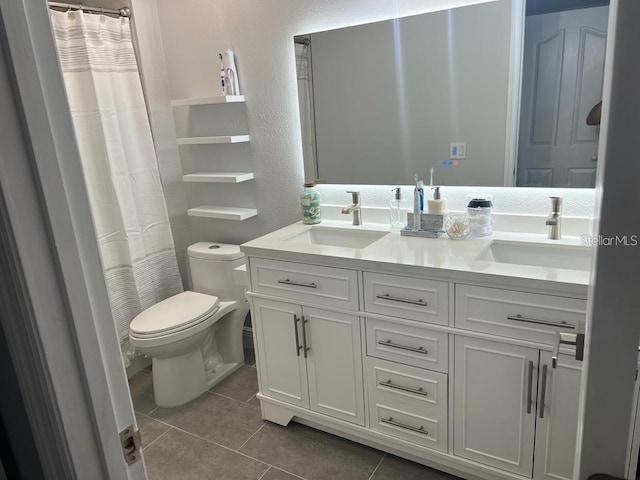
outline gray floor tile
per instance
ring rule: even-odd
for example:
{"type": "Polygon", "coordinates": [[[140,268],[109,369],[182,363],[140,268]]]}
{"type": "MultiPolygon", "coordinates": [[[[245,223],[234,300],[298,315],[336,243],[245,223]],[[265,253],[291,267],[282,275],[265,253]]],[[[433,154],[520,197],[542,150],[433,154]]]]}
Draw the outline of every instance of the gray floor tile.
{"type": "Polygon", "coordinates": [[[260,407],[260,400],[254,395],[247,403],[255,406],[260,407]]]}
{"type": "Polygon", "coordinates": [[[292,422],[286,427],[268,423],[239,450],[250,456],[309,480],[368,480],[384,454],[380,451],[313,429],[292,422]]]}
{"type": "Polygon", "coordinates": [[[301,477],[296,476],[283,471],[274,467],[269,468],[271,469],[259,480],[300,480],[301,477]]]}
{"type": "Polygon", "coordinates": [[[206,392],[195,400],[181,407],[171,408],[159,408],[153,412],[152,417],[186,431],[200,436],[230,448],[237,449],[259,429],[263,423],[260,413],[260,409],[254,405],[247,404],[211,393],[206,392]]]}
{"type": "Polygon", "coordinates": [[[161,435],[171,428],[169,426],[152,419],[150,417],[140,414],[136,414],[136,418],[142,441],[142,446],[143,450],[161,435]]]}
{"type": "Polygon", "coordinates": [[[396,480],[400,479],[405,480],[460,480],[459,477],[453,476],[448,474],[416,463],[388,454],[384,459],[370,480],[396,480]]]}
{"type": "Polygon", "coordinates": [[[237,453],[175,429],[171,429],[159,439],[144,452],[149,480],[258,480],[268,468],[268,466],[237,453]]]}
{"type": "Polygon", "coordinates": [[[224,380],[219,384],[210,389],[211,392],[217,393],[243,402],[247,402],[257,393],[258,389],[257,372],[255,368],[243,365],[231,375],[224,380]]]}
{"type": "Polygon", "coordinates": [[[132,376],[129,380],[129,387],[135,411],[144,414],[148,414],[156,408],[154,401],[153,389],[152,372],[149,370],[145,369],[132,376]]]}

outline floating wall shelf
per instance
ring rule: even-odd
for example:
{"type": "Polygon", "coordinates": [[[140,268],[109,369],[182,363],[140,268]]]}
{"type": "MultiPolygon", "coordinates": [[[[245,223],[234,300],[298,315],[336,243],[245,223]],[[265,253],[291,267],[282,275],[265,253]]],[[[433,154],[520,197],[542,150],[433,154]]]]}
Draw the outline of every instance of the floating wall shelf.
{"type": "Polygon", "coordinates": [[[217,136],[195,137],[186,137],[177,139],[177,144],[180,145],[207,144],[229,144],[247,142],[249,141],[249,135],[233,135],[229,136],[217,136]]]}
{"type": "Polygon", "coordinates": [[[241,221],[257,215],[258,213],[256,209],[230,207],[208,206],[205,205],[194,208],[188,209],[187,213],[190,216],[241,221]]]}
{"type": "Polygon", "coordinates": [[[254,179],[254,174],[251,172],[246,172],[242,173],[238,172],[226,172],[224,173],[197,173],[185,175],[183,177],[183,182],[194,182],[217,183],[239,183],[254,179]]]}
{"type": "Polygon", "coordinates": [[[209,105],[213,104],[236,103],[241,103],[245,101],[244,95],[227,95],[225,96],[204,97],[200,98],[190,98],[174,100],[170,101],[173,107],[186,106],[209,105]]]}

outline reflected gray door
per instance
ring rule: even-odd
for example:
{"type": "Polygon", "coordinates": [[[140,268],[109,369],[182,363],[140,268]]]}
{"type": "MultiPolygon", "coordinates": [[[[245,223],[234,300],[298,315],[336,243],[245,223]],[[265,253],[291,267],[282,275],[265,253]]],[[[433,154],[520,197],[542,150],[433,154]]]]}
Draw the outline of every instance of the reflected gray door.
{"type": "Polygon", "coordinates": [[[598,7],[532,16],[526,17],[523,62],[523,77],[517,175],[517,186],[564,187],[595,187],[599,127],[586,125],[586,118],[591,108],[601,100],[608,15],[608,7],[598,7]]]}

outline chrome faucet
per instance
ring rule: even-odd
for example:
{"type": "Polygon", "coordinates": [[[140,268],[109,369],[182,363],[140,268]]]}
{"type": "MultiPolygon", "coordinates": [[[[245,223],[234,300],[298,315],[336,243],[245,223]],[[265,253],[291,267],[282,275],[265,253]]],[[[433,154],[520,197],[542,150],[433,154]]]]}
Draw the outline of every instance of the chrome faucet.
{"type": "Polygon", "coordinates": [[[353,225],[361,225],[362,223],[360,192],[358,191],[347,191],[346,193],[352,193],[352,205],[347,206],[341,209],[342,214],[353,214],[353,225]]]}
{"type": "Polygon", "coordinates": [[[547,217],[545,225],[549,227],[548,238],[553,240],[557,240],[561,239],[561,223],[562,197],[557,197],[553,196],[548,198],[552,199],[551,200],[551,211],[548,217],[547,217]]]}

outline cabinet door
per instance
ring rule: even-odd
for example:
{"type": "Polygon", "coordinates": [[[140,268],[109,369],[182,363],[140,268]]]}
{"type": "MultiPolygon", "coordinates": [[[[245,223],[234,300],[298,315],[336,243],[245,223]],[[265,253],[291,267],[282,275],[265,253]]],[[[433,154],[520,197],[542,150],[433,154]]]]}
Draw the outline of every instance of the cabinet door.
{"type": "Polygon", "coordinates": [[[305,359],[302,353],[302,338],[302,312],[299,306],[286,303],[254,298],[252,312],[254,323],[257,352],[256,353],[260,378],[261,393],[270,397],[303,407],[308,408],[309,404],[305,359]]]}
{"type": "Polygon", "coordinates": [[[559,355],[557,367],[551,369],[551,352],[542,352],[540,363],[541,367],[539,383],[538,417],[536,431],[536,442],[534,478],[539,479],[572,479],[577,438],[578,422],[578,405],[581,382],[581,362],[577,361],[570,355],[559,355]]]}
{"type": "Polygon", "coordinates": [[[456,335],[455,348],[454,454],[530,478],[533,470],[533,456],[535,429],[535,404],[537,384],[537,370],[539,350],[456,335]]]}
{"type": "Polygon", "coordinates": [[[310,406],[312,410],[360,425],[364,425],[364,397],[359,317],[312,308],[304,307],[304,326],[308,351],[307,365],[309,385],[310,406]]]}

